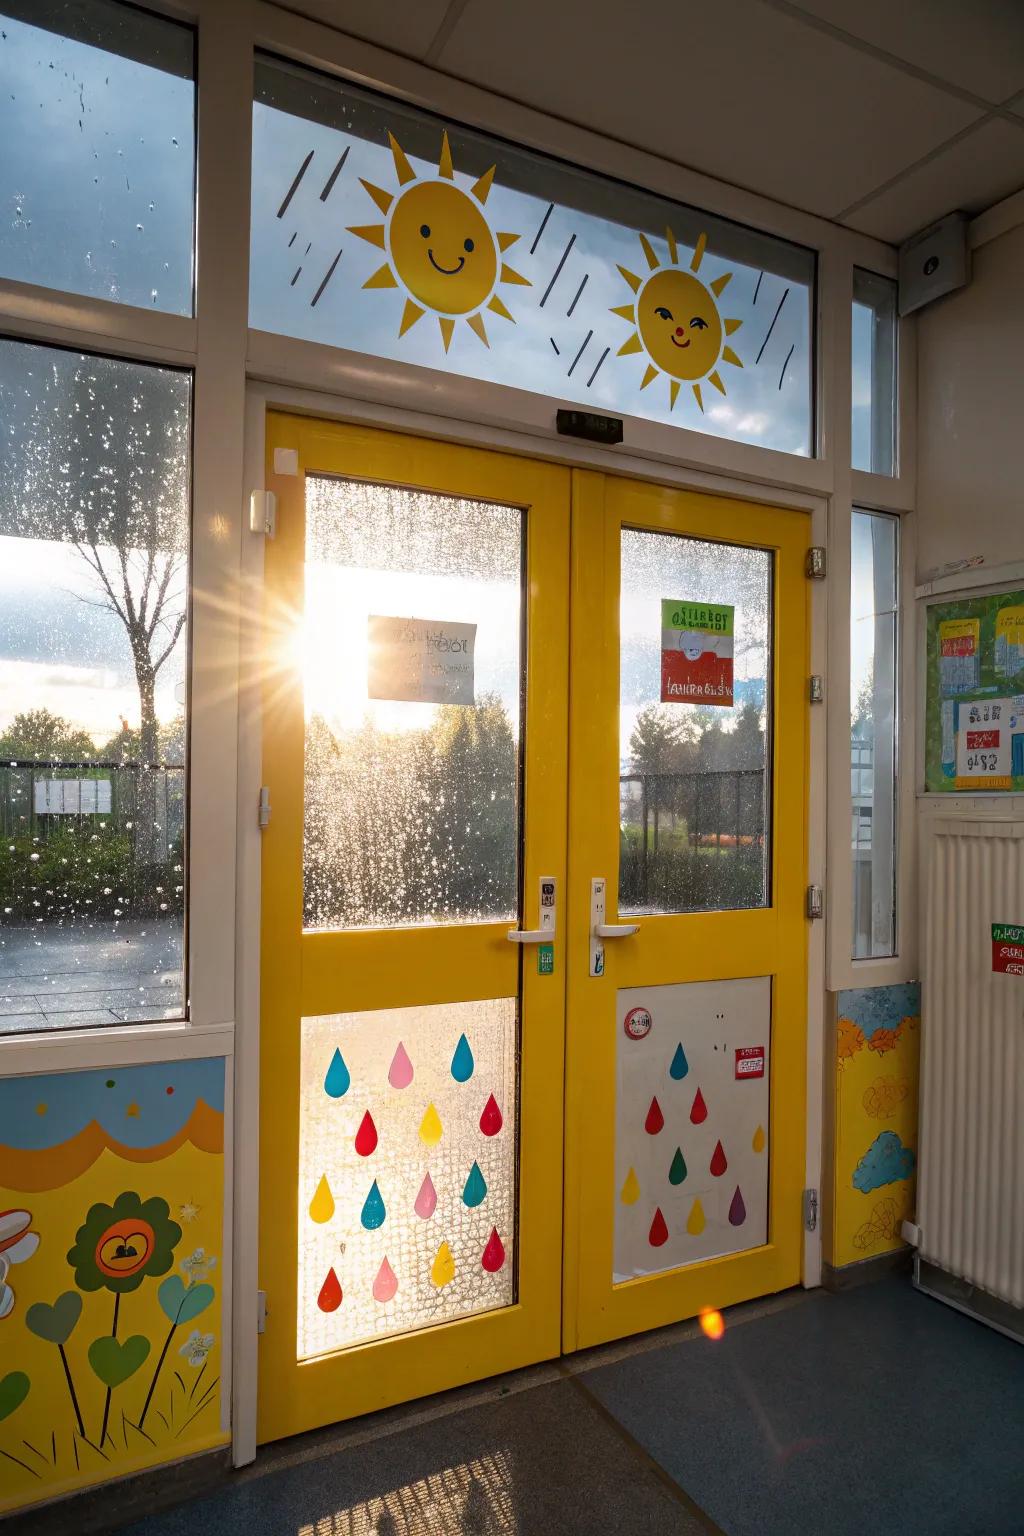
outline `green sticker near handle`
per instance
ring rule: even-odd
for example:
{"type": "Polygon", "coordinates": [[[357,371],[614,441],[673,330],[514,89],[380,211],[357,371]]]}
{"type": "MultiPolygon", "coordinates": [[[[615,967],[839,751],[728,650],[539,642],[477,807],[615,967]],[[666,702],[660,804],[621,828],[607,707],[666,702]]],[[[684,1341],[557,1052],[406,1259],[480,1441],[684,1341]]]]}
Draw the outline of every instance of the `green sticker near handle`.
{"type": "Polygon", "coordinates": [[[537,967],[539,975],[550,975],[554,973],[554,943],[542,943],[537,946],[537,967]]]}

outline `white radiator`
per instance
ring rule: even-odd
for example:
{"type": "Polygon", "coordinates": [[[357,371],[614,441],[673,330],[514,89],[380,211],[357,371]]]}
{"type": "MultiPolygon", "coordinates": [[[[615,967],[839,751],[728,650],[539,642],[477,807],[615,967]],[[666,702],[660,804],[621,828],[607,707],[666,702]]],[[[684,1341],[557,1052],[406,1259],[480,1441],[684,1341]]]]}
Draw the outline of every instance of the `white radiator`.
{"type": "Polygon", "coordinates": [[[918,1194],[919,1259],[963,1283],[961,1297],[973,1286],[1011,1308],[1024,1308],[1024,976],[993,973],[993,924],[1024,924],[1024,822],[977,819],[930,820],[925,882],[926,898],[922,1010],[921,1125],[918,1194]]]}

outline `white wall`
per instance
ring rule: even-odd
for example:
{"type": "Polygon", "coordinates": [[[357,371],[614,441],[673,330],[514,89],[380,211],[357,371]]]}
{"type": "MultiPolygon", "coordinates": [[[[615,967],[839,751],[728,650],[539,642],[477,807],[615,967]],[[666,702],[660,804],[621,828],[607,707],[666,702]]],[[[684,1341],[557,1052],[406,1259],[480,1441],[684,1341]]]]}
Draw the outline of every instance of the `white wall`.
{"type": "Polygon", "coordinates": [[[1024,560],[1024,223],[975,250],[970,286],[922,311],[918,319],[918,573],[920,581],[944,563],[983,555],[988,566],[1024,560]]]}

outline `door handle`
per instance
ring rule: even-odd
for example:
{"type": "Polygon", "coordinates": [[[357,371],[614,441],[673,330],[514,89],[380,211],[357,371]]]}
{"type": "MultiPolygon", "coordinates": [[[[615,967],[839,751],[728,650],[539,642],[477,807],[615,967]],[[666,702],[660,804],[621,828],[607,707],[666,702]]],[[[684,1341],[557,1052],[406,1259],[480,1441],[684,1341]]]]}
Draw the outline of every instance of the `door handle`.
{"type": "Polygon", "coordinates": [[[509,929],[506,936],[510,942],[522,944],[537,944],[547,942],[553,942],[555,936],[554,929],[538,929],[534,930],[514,929],[509,929]]]}
{"type": "Polygon", "coordinates": [[[618,924],[598,923],[594,926],[593,932],[596,937],[603,939],[621,938],[631,936],[639,930],[639,924],[635,923],[618,924]]]}
{"type": "Polygon", "coordinates": [[[541,926],[536,929],[511,928],[507,930],[507,938],[509,942],[526,945],[553,943],[556,935],[557,905],[557,879],[552,876],[541,876],[538,883],[538,907],[541,926]]]}

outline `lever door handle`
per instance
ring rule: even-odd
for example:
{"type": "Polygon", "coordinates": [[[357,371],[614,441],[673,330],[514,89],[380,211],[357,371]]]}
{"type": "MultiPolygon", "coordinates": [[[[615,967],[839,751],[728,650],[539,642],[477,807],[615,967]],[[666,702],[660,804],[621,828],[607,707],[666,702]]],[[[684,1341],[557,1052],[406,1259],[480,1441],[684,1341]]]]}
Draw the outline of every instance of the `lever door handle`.
{"type": "Polygon", "coordinates": [[[604,939],[623,938],[635,934],[639,929],[639,924],[619,924],[597,923],[593,930],[595,936],[604,939]]]}
{"type": "Polygon", "coordinates": [[[509,929],[506,936],[510,942],[522,944],[536,944],[554,941],[555,934],[553,929],[526,930],[522,929],[509,929]]]}

